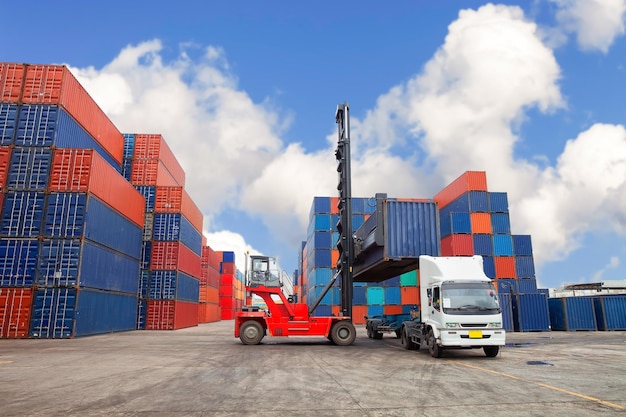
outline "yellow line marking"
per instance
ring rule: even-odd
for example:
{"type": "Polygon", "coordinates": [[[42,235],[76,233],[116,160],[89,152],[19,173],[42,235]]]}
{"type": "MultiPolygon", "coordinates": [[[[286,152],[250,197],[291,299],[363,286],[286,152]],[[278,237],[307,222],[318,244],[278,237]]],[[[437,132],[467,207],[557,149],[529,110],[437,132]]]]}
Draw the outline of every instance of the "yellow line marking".
{"type": "Polygon", "coordinates": [[[13,363],[13,361],[11,360],[3,360],[5,361],[0,361],[0,365],[13,363]]]}
{"type": "Polygon", "coordinates": [[[614,403],[571,391],[546,384],[529,380],[509,374],[504,373],[476,366],[453,360],[447,360],[450,362],[462,366],[482,371],[491,373],[505,377],[521,381],[556,391],[578,397],[590,401],[595,402],[613,408],[621,410],[626,410],[626,407],[624,407],[614,403]]]}

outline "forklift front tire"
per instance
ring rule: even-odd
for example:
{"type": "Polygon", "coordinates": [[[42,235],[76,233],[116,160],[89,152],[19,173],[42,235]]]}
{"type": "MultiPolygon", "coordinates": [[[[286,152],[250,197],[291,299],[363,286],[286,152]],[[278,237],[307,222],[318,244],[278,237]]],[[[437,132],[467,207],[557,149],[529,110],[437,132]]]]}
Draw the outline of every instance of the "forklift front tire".
{"type": "Polygon", "coordinates": [[[254,320],[249,320],[240,325],[239,335],[240,339],[244,345],[255,345],[260,343],[264,336],[264,330],[262,325],[258,321],[254,320]]]}
{"type": "Polygon", "coordinates": [[[352,345],[356,338],[356,330],[352,323],[346,320],[342,320],[335,323],[331,329],[330,335],[333,342],[337,345],[341,346],[345,346],[352,345]]]}

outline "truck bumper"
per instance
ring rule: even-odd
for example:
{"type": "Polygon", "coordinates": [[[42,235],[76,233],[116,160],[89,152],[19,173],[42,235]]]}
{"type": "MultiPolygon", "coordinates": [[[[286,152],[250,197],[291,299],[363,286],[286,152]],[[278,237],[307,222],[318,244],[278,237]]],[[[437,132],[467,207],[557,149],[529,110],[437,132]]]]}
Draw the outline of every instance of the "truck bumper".
{"type": "Polygon", "coordinates": [[[452,329],[446,329],[440,331],[441,346],[446,347],[471,347],[494,346],[505,346],[505,330],[501,329],[468,330],[452,329]]]}

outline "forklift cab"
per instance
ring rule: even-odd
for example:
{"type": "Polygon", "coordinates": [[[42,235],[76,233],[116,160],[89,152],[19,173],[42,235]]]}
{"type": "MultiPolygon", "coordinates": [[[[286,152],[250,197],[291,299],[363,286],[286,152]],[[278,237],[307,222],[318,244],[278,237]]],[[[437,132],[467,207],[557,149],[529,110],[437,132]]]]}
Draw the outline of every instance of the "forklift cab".
{"type": "Polygon", "coordinates": [[[260,256],[251,256],[251,268],[249,278],[247,285],[252,288],[264,286],[265,287],[272,287],[276,288],[281,286],[279,271],[277,266],[276,259],[272,257],[260,256]]]}

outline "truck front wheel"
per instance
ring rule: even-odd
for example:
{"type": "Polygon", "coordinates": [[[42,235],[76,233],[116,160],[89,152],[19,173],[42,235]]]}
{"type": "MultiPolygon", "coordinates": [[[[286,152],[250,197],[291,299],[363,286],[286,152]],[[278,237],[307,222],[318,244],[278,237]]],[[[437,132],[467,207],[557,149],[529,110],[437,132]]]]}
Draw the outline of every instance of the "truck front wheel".
{"type": "Polygon", "coordinates": [[[431,327],[428,331],[427,336],[427,342],[430,355],[435,358],[440,358],[442,355],[443,351],[442,347],[438,345],[433,331],[431,327]]]}
{"type": "Polygon", "coordinates": [[[249,320],[240,325],[239,335],[240,339],[244,345],[255,345],[260,343],[264,336],[264,330],[262,325],[257,321],[253,320],[249,320]]]}
{"type": "Polygon", "coordinates": [[[356,330],[352,324],[348,321],[343,320],[339,321],[332,326],[330,334],[332,340],[336,345],[343,346],[347,346],[353,344],[356,338],[356,330]]]}
{"type": "Polygon", "coordinates": [[[499,351],[499,347],[497,346],[484,346],[483,348],[484,352],[487,357],[495,357],[497,356],[499,351]]]}
{"type": "Polygon", "coordinates": [[[406,350],[416,350],[418,347],[418,345],[414,343],[408,335],[408,331],[405,327],[401,332],[401,343],[406,350]]]}

